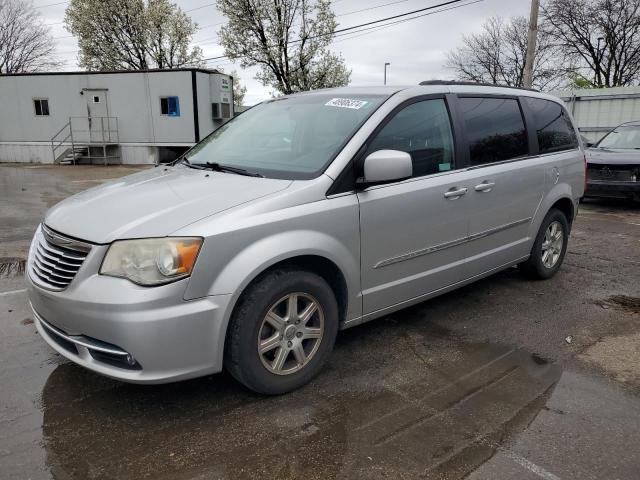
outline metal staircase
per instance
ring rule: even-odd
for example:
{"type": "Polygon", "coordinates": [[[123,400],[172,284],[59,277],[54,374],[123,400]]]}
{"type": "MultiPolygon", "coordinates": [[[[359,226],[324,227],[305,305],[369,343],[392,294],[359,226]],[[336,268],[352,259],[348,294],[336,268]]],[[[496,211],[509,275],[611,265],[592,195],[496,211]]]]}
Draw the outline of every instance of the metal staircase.
{"type": "Polygon", "coordinates": [[[51,138],[51,145],[54,164],[99,164],[108,165],[121,163],[118,126],[118,117],[70,117],[68,122],[51,138]]]}

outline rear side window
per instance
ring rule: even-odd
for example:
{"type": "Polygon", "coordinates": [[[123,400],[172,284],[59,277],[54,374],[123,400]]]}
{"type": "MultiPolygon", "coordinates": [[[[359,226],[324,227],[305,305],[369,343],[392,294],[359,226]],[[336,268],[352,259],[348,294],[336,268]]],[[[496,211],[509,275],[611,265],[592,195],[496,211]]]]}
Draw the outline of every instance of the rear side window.
{"type": "Polygon", "coordinates": [[[413,167],[413,178],[453,169],[453,139],[448,111],[443,99],[434,99],[412,103],[398,112],[394,116],[380,131],[370,143],[365,156],[379,150],[397,150],[406,152],[411,155],[413,167]]]}
{"type": "Polygon", "coordinates": [[[578,147],[578,141],[573,127],[567,113],[561,105],[551,101],[535,98],[524,97],[525,102],[531,112],[533,119],[534,127],[538,141],[540,153],[548,153],[570,149],[574,149],[578,147]]]}
{"type": "Polygon", "coordinates": [[[466,132],[470,151],[470,161],[472,165],[480,165],[502,161],[528,155],[528,145],[524,122],[518,101],[514,99],[483,97],[466,98],[458,98],[466,128],[466,132]]]}

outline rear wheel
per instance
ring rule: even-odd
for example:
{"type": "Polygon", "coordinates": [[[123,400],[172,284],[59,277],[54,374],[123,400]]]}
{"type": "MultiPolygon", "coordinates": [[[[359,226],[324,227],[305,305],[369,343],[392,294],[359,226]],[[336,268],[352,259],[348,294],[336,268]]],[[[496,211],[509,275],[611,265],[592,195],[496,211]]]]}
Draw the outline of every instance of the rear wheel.
{"type": "Polygon", "coordinates": [[[328,358],[333,347],[338,329],[338,306],[333,292],[324,279],[310,272],[291,269],[283,269],[268,273],[251,286],[242,296],[232,318],[228,331],[225,352],[225,365],[229,372],[239,381],[252,390],[265,394],[281,394],[298,388],[310,381],[320,370],[328,358]]]}
{"type": "Polygon", "coordinates": [[[543,221],[531,251],[529,259],[521,265],[521,268],[529,277],[537,279],[548,279],[555,275],[562,263],[565,255],[568,242],[569,226],[566,217],[560,210],[552,209],[548,213],[543,221]]]}

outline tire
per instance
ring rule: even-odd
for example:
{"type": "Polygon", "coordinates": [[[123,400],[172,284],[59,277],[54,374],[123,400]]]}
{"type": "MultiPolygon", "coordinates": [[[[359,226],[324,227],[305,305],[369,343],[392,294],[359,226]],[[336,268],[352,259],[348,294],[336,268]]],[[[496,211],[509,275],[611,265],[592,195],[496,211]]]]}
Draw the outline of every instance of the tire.
{"type": "Polygon", "coordinates": [[[555,209],[551,209],[544,218],[532,248],[529,259],[520,265],[521,270],[530,278],[543,280],[553,277],[559,269],[563,261],[567,248],[569,233],[569,225],[566,216],[559,210],[555,209]],[[543,247],[548,239],[547,235],[551,235],[551,229],[553,224],[561,232],[562,238],[561,246],[556,241],[543,251],[543,247]],[[545,251],[550,252],[545,257],[545,251]]]}
{"type": "Polygon", "coordinates": [[[234,378],[250,389],[261,394],[278,395],[298,389],[317,375],[329,357],[334,345],[339,325],[338,305],[333,291],[324,279],[314,273],[286,267],[267,273],[251,285],[242,295],[233,313],[227,333],[225,349],[225,366],[234,378]],[[260,341],[264,352],[259,351],[260,341]]]}

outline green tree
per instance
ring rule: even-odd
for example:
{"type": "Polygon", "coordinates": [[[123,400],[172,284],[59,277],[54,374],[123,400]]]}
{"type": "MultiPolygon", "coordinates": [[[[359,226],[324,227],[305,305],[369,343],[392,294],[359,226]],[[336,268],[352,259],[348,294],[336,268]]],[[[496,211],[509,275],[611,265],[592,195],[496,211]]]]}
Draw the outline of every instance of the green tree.
{"type": "Polygon", "coordinates": [[[330,0],[217,0],[217,7],[228,19],[218,34],[227,58],[240,61],[241,68],[259,66],[259,72],[256,77],[263,85],[271,87],[281,93],[286,94],[314,89],[348,85],[351,71],[347,69],[343,58],[327,50],[337,25],[334,14],[330,7],[330,0]]]}
{"type": "Polygon", "coordinates": [[[80,49],[79,58],[79,65],[89,70],[122,70],[126,69],[141,70],[152,68],[176,68],[187,65],[200,64],[203,54],[199,47],[190,48],[190,41],[198,26],[179,7],[167,0],[75,0],[71,0],[66,12],[65,21],[67,30],[77,37],[80,49]]]}
{"type": "Polygon", "coordinates": [[[244,101],[247,91],[247,87],[241,83],[239,73],[234,69],[230,74],[233,78],[233,102],[235,107],[239,107],[244,106],[244,101]]]}

